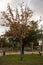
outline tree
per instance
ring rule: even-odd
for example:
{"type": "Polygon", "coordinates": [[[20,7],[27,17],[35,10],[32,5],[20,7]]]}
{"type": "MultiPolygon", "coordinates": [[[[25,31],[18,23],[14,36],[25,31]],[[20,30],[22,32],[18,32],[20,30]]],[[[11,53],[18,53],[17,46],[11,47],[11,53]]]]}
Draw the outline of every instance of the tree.
{"type": "Polygon", "coordinates": [[[38,26],[37,22],[39,21],[35,21],[34,23],[34,19],[32,22],[33,28],[30,34],[31,35],[32,47],[32,54],[33,52],[33,47],[34,43],[36,43],[37,42],[38,44],[37,39],[37,32],[38,26]]]}
{"type": "Polygon", "coordinates": [[[5,38],[0,38],[0,46],[3,52],[3,55],[5,55],[5,49],[4,49],[6,45],[6,41],[5,38]]]}
{"type": "MultiPolygon", "coordinates": [[[[23,60],[23,41],[22,41],[27,35],[28,37],[28,35],[34,27],[34,25],[30,25],[31,22],[29,21],[32,15],[32,11],[30,10],[28,6],[25,6],[23,7],[22,3],[20,9],[20,14],[18,8],[16,8],[16,13],[14,18],[14,15],[11,8],[9,4],[8,3],[8,8],[7,6],[8,10],[9,11],[5,12],[6,11],[2,12],[2,14],[4,17],[6,21],[5,23],[7,23],[4,25],[9,27],[9,31],[5,33],[5,36],[9,37],[12,36],[14,40],[17,38],[19,39],[21,48],[21,60],[23,60]]],[[[15,12],[14,11],[14,13],[15,13],[15,12]]]]}

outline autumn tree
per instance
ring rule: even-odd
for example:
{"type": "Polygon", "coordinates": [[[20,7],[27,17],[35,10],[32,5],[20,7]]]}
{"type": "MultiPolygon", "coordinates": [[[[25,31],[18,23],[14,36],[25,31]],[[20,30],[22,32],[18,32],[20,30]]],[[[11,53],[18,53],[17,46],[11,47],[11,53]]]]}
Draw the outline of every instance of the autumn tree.
{"type": "Polygon", "coordinates": [[[5,36],[9,37],[13,37],[14,41],[17,37],[18,38],[20,42],[21,54],[21,60],[23,60],[22,56],[23,58],[23,47],[22,49],[23,45],[23,41],[22,43],[23,38],[25,38],[31,31],[34,27],[34,25],[29,24],[32,22],[29,21],[31,17],[33,12],[31,11],[27,5],[25,6],[23,6],[23,3],[22,3],[19,10],[17,7],[15,11],[12,10],[9,4],[8,5],[6,13],[4,10],[2,13],[3,16],[5,20],[5,24],[4,25],[8,27],[9,27],[9,31],[5,33],[5,36]],[[20,9],[20,13],[19,11],[20,9]],[[13,12],[14,12],[14,13],[13,14],[13,12]]]}

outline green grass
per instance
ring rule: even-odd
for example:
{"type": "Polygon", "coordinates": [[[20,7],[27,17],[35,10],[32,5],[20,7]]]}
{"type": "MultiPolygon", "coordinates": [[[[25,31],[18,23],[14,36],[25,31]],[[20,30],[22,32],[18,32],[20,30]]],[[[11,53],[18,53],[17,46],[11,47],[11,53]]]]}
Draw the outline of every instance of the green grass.
{"type": "Polygon", "coordinates": [[[0,65],[43,65],[43,56],[38,55],[34,55],[30,54],[32,55],[24,55],[23,58],[24,56],[23,61],[20,61],[20,55],[9,55],[0,57],[0,65]]]}

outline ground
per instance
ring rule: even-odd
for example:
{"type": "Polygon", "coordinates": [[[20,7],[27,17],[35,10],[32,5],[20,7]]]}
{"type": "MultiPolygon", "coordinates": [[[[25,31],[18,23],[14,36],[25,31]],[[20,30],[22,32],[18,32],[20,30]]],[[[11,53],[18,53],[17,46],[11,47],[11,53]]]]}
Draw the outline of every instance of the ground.
{"type": "Polygon", "coordinates": [[[43,56],[41,56],[37,54],[38,55],[34,54],[35,55],[31,54],[28,54],[30,55],[26,54],[22,57],[24,57],[22,62],[21,60],[20,62],[20,55],[12,55],[0,56],[0,64],[3,65],[43,65],[43,56]]]}

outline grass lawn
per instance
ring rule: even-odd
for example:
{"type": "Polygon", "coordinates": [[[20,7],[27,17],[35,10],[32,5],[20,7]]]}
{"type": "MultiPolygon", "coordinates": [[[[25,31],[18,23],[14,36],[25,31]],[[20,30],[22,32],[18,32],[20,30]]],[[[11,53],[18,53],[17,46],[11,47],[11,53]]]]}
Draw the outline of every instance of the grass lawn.
{"type": "Polygon", "coordinates": [[[43,56],[38,55],[34,55],[30,54],[31,55],[24,55],[23,58],[24,56],[23,61],[20,61],[20,55],[9,55],[0,57],[0,65],[43,65],[43,56]]]}

